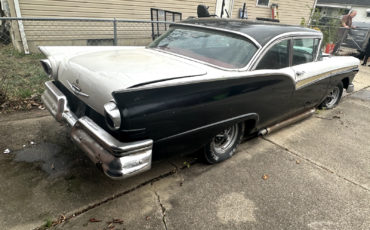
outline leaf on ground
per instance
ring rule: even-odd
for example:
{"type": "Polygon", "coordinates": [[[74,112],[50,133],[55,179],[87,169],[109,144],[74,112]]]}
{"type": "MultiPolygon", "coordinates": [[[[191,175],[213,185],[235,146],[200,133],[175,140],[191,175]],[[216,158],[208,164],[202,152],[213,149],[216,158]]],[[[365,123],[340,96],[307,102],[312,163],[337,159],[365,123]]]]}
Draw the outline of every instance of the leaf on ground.
{"type": "Polygon", "coordinates": [[[103,220],[98,220],[94,218],[92,218],[88,220],[90,221],[88,222],[101,222],[103,220]]]}
{"type": "Polygon", "coordinates": [[[152,218],[148,216],[147,218],[146,216],[146,219],[147,221],[151,219],[152,218]]]}
{"type": "Polygon", "coordinates": [[[38,109],[43,110],[45,109],[45,106],[40,105],[38,108],[38,109]]]}
{"type": "Polygon", "coordinates": [[[113,223],[116,223],[123,224],[123,221],[119,219],[113,219],[113,223]]]}

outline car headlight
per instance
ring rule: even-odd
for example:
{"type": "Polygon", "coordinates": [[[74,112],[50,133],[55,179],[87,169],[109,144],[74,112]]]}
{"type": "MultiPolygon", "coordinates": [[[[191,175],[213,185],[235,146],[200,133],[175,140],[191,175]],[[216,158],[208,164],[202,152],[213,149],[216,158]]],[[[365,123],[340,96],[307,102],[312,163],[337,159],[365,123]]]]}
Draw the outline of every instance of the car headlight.
{"type": "Polygon", "coordinates": [[[117,106],[114,102],[110,102],[104,105],[104,114],[106,123],[109,128],[113,131],[115,131],[119,129],[121,125],[121,117],[120,112],[117,106]]]}
{"type": "Polygon", "coordinates": [[[48,59],[44,59],[40,61],[41,64],[45,72],[48,76],[50,78],[52,74],[52,69],[50,61],[48,59]]]}

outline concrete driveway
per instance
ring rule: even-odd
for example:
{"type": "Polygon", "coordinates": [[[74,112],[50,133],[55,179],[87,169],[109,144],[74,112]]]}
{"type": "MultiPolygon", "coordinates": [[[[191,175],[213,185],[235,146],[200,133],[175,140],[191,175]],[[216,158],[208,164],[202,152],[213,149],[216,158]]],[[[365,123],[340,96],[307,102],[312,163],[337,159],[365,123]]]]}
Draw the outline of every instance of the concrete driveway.
{"type": "Polygon", "coordinates": [[[59,222],[53,229],[112,229],[160,229],[370,229],[370,87],[370,68],[362,66],[354,81],[356,93],[344,97],[338,107],[334,110],[322,111],[307,119],[259,139],[256,138],[243,143],[232,158],[220,164],[211,166],[198,162],[193,157],[182,157],[153,164],[152,171],[121,181],[112,181],[102,174],[90,161],[66,136],[65,128],[61,126],[45,111],[34,111],[30,113],[19,113],[0,117],[0,229],[35,229],[59,222]],[[115,218],[124,223],[109,223],[115,218]],[[2,153],[6,149],[12,150],[9,154],[2,153]],[[184,162],[190,163],[189,167],[185,166],[184,162]],[[99,222],[89,222],[93,218],[99,222]],[[261,177],[268,176],[266,180],[261,177]]]}

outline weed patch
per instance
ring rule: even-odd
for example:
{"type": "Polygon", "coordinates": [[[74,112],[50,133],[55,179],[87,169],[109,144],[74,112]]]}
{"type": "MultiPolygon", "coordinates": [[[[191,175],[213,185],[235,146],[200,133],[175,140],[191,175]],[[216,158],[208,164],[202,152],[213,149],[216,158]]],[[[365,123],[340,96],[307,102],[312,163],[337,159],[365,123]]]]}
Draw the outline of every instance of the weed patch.
{"type": "Polygon", "coordinates": [[[0,44],[0,112],[3,113],[11,112],[15,110],[36,108],[41,102],[41,95],[45,89],[44,82],[49,79],[38,61],[46,57],[42,54],[32,54],[26,55],[15,50],[11,44],[7,45],[0,44]]]}

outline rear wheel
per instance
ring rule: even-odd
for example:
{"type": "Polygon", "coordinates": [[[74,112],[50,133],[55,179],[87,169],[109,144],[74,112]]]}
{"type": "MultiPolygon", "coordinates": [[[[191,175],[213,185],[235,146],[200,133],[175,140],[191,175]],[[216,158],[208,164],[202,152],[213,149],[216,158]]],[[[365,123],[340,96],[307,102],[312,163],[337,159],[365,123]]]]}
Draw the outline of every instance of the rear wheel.
{"type": "Polygon", "coordinates": [[[227,159],[232,156],[241,142],[244,134],[245,125],[243,121],[230,127],[224,130],[215,136],[211,141],[207,143],[204,149],[204,155],[207,162],[211,164],[215,164],[227,159]]]}
{"type": "Polygon", "coordinates": [[[342,96],[343,90],[343,83],[341,82],[339,82],[337,86],[335,86],[325,99],[319,106],[320,109],[331,109],[335,108],[338,104],[342,96]]]}

